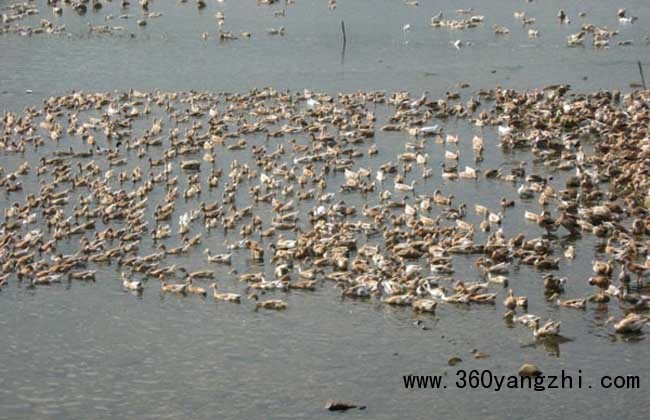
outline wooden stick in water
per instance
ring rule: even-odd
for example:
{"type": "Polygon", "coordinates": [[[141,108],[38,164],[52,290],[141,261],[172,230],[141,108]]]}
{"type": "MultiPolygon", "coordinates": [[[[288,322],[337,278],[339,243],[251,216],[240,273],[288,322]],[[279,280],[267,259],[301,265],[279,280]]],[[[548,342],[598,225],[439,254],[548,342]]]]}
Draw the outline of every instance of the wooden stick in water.
{"type": "Polygon", "coordinates": [[[647,89],[645,80],[643,70],[642,65],[640,61],[640,60],[637,61],[641,77],[642,85],[643,85],[643,89],[645,90],[647,89]]]}
{"type": "Polygon", "coordinates": [[[346,45],[347,40],[346,39],[346,34],[344,21],[341,21],[341,25],[343,38],[343,42],[341,54],[341,64],[343,64],[345,55],[346,45]]]}

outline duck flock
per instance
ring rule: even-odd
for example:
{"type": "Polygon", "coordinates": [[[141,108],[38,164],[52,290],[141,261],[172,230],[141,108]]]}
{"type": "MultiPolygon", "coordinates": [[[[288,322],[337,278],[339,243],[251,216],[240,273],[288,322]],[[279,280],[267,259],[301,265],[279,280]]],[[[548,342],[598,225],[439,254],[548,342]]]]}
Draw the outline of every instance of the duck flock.
{"type": "MultiPolygon", "coordinates": [[[[89,13],[100,14],[106,22],[119,20],[126,23],[118,25],[108,23],[100,25],[87,22],[88,33],[97,34],[121,34],[145,27],[152,21],[163,16],[161,12],[155,11],[156,2],[152,0],[115,0],[47,0],[44,6],[49,13],[37,22],[28,20],[32,17],[42,15],[35,0],[30,0],[10,4],[0,9],[0,34],[17,34],[23,36],[30,36],[42,34],[59,35],[68,33],[66,26],[60,18],[65,14],[84,16],[89,13]]],[[[561,9],[557,13],[557,22],[567,29],[565,45],[571,47],[590,45],[595,49],[634,45],[639,41],[646,46],[650,41],[650,36],[645,36],[642,40],[628,39],[618,40],[620,31],[607,26],[599,26],[590,22],[586,11],[579,12],[575,18],[579,24],[579,30],[571,33],[572,19],[565,10],[561,9]]],[[[253,34],[252,30],[238,27],[239,23],[236,18],[227,21],[223,6],[224,0],[218,0],[213,3],[203,0],[181,0],[175,3],[188,6],[184,3],[194,3],[197,10],[201,13],[214,7],[219,10],[213,15],[216,32],[203,31],[200,36],[202,40],[215,39],[221,42],[252,38],[253,34]]],[[[477,28],[484,25],[485,16],[478,14],[472,7],[448,12],[441,11],[430,18],[428,26],[434,30],[443,29],[455,33],[468,29],[477,28]]],[[[513,19],[522,29],[528,38],[535,39],[540,38],[540,30],[536,27],[537,19],[522,10],[514,10],[513,19]]],[[[287,15],[287,10],[295,4],[295,0],[256,0],[255,5],[270,8],[273,18],[284,19],[287,15]]],[[[638,18],[622,8],[612,13],[611,25],[627,26],[637,22],[638,18]]],[[[490,26],[495,36],[502,38],[512,33],[506,25],[496,22],[490,26]]],[[[274,36],[284,36],[286,32],[285,24],[263,29],[264,34],[274,36]]],[[[449,44],[458,49],[471,46],[472,42],[458,38],[449,44]]],[[[335,11],[337,4],[336,0],[322,1],[323,10],[335,11]]],[[[419,7],[418,0],[405,0],[404,7],[419,7]]],[[[413,27],[409,22],[402,26],[403,33],[410,32],[413,27]]],[[[136,37],[136,32],[129,32],[129,37],[136,37]]]]}
{"type": "Polygon", "coordinates": [[[31,287],[37,293],[70,281],[108,281],[130,293],[163,293],[204,296],[254,309],[289,309],[283,295],[338,287],[341,297],[407,307],[422,313],[434,313],[439,305],[475,306],[503,302],[506,322],[526,324],[537,338],[560,335],[560,320],[541,320],[507,275],[522,265],[532,266],[538,293],[562,310],[583,310],[590,305],[618,305],[626,315],[611,322],[617,333],[638,333],[645,327],[650,297],[643,292],[650,270],[650,214],[650,91],[573,94],[565,84],[526,91],[499,89],[478,91],[468,100],[453,92],[441,98],[375,91],[336,94],[255,89],[245,93],[175,92],[73,93],[44,100],[42,107],[28,107],[22,113],[4,112],[0,121],[0,188],[4,190],[4,219],[0,227],[0,288],[31,287]],[[557,276],[562,259],[574,259],[581,238],[594,236],[605,258],[593,260],[593,272],[574,279],[557,276]],[[483,184],[504,196],[496,207],[479,202],[458,203],[446,189],[450,183],[483,184]],[[482,156],[504,152],[525,154],[555,177],[533,173],[525,163],[487,168],[482,156]],[[465,120],[476,129],[472,139],[442,129],[451,120],[465,120]],[[523,214],[533,233],[506,233],[501,224],[523,214]],[[473,260],[475,279],[457,278],[454,259],[473,260]],[[576,282],[592,286],[593,294],[567,297],[564,286],[576,282]],[[381,145],[388,137],[395,154],[387,155],[381,145]],[[109,266],[117,270],[110,278],[97,276],[109,266]],[[246,261],[244,273],[230,268],[237,261],[246,261]],[[471,151],[460,156],[461,144],[471,151]]]}

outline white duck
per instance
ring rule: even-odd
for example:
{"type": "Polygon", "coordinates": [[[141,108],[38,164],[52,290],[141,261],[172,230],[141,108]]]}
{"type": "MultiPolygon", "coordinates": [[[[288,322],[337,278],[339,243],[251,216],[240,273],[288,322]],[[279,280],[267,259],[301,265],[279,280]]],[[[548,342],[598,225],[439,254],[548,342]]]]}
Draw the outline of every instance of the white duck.
{"type": "Polygon", "coordinates": [[[212,255],[210,249],[206,248],[204,252],[207,256],[208,263],[209,262],[224,264],[231,264],[232,253],[212,255]]]}
{"type": "Polygon", "coordinates": [[[408,184],[397,182],[395,183],[394,188],[396,191],[405,192],[414,192],[415,181],[416,180],[412,181],[410,185],[408,184]]]}
{"type": "Polygon", "coordinates": [[[540,327],[540,320],[539,318],[534,321],[534,331],[533,333],[534,337],[542,338],[549,337],[554,337],[559,335],[561,322],[559,321],[555,321],[551,320],[547,321],[544,325],[540,327]]]}
{"type": "Polygon", "coordinates": [[[140,281],[134,280],[130,280],[123,272],[122,275],[122,285],[125,290],[135,291],[139,292],[143,290],[143,283],[140,281]]]}

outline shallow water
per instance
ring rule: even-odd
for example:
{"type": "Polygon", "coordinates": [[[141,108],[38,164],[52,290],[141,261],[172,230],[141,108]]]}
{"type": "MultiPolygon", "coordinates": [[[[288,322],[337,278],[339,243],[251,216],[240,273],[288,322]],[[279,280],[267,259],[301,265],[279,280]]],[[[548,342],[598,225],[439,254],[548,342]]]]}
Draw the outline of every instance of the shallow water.
{"type": "MultiPolygon", "coordinates": [[[[496,306],[473,306],[467,309],[442,304],[434,317],[421,317],[428,331],[414,325],[411,309],[390,308],[375,301],[361,302],[338,299],[340,291],[328,285],[313,292],[278,294],[291,305],[282,313],[253,312],[251,305],[228,305],[192,297],[161,296],[155,288],[148,288],[141,298],[120,291],[118,266],[100,264],[96,283],[77,282],[29,291],[14,281],[0,292],[0,418],[320,418],[333,416],[322,408],[328,398],[348,399],[367,406],[367,410],[346,412],[346,418],[501,418],[515,415],[532,418],[607,417],[645,418],[649,406],[643,395],[649,377],[647,340],[631,341],[613,335],[604,322],[610,315],[621,316],[616,304],[579,311],[559,309],[541,300],[541,273],[525,266],[508,276],[517,293],[530,297],[529,312],[562,321],[562,334],[572,340],[555,347],[536,344],[530,331],[522,327],[508,328],[501,322],[501,292],[496,306]],[[549,374],[582,369],[585,386],[593,383],[594,389],[532,391],[494,390],[404,390],[402,375],[448,373],[451,382],[457,369],[489,369],[496,374],[513,375],[523,362],[534,362],[549,374]],[[596,385],[597,376],[633,374],[641,376],[641,390],[605,390],[596,385]],[[458,355],[465,361],[454,367],[447,366],[449,356],[458,355]],[[491,355],[476,361],[470,353],[475,348],[491,355]]],[[[650,11],[645,1],[623,2],[629,13],[640,18],[634,25],[618,25],[615,5],[555,1],[537,2],[428,2],[410,8],[399,1],[341,1],[334,12],[327,11],[327,1],[297,1],[281,19],[272,15],[283,6],[256,6],[255,1],[227,1],[198,12],[194,3],[154,2],[153,10],[164,14],[141,29],[134,24],[140,8],[131,7],[132,19],[120,20],[117,2],[105,3],[103,11],[80,18],[66,9],[62,18],[54,18],[40,0],[41,16],[24,21],[35,22],[44,17],[66,23],[68,35],[0,36],[0,108],[18,111],[47,97],[76,89],[100,91],[136,89],[238,91],[270,85],[278,89],[312,89],[333,93],[360,89],[407,90],[418,96],[425,88],[433,96],[457,89],[456,84],[467,81],[464,99],[474,90],[497,86],[532,88],[557,83],[570,83],[574,90],[622,89],[639,79],[636,60],[650,64],[646,35],[650,11]],[[577,32],[581,20],[620,29],[618,40],[634,39],[634,45],[599,50],[565,47],[566,34],[577,32]],[[472,7],[486,19],[479,28],[456,31],[429,28],[429,18],[442,9],[449,18],[457,7],[472,7]],[[253,32],[252,38],[223,43],[199,38],[202,31],[216,32],[213,15],[220,9],[226,14],[225,30],[253,32]],[[540,38],[532,41],[511,13],[519,9],[536,18],[540,38]],[[128,26],[124,35],[87,34],[87,22],[128,26]],[[561,26],[554,17],[563,6],[574,23],[561,26]],[[340,21],[345,20],[348,42],[342,63],[340,21]],[[490,28],[494,23],[509,27],[512,34],[497,38],[490,28]],[[288,30],[284,37],[267,36],[264,30],[282,25],[288,30]],[[457,51],[449,42],[460,39],[475,43],[457,51]],[[116,20],[105,22],[105,14],[114,13],[116,20]],[[581,9],[589,13],[584,20],[576,15],[581,9]],[[411,32],[401,32],[405,23],[411,23],[411,32]]],[[[471,205],[476,201],[495,209],[502,196],[515,197],[515,187],[498,182],[442,181],[438,174],[422,184],[425,191],[440,189],[471,205]]],[[[569,277],[566,296],[582,296],[592,291],[587,281],[597,241],[587,236],[576,244],[578,255],[573,262],[562,261],[560,273],[569,277]]],[[[376,141],[379,157],[362,159],[360,164],[375,167],[403,150],[403,136],[379,132],[376,141]]],[[[527,152],[505,153],[494,146],[495,134],[487,129],[484,168],[531,158],[527,152]]],[[[539,236],[537,228],[522,222],[525,209],[537,210],[536,203],[520,203],[508,213],[503,227],[507,235],[523,230],[539,236]]],[[[476,128],[450,120],[444,128],[461,136],[461,156],[472,156],[469,140],[476,128]]],[[[456,278],[475,279],[474,258],[455,257],[456,278]]],[[[204,245],[216,251],[225,239],[222,232],[204,235],[204,245]]],[[[445,147],[429,143],[430,167],[437,168],[445,147]]],[[[183,263],[197,270],[208,266],[198,250],[183,263]]],[[[232,265],[241,273],[252,270],[243,252],[232,265]]],[[[18,165],[15,155],[0,155],[0,165],[9,170],[18,165]]],[[[241,286],[222,268],[212,266],[233,290],[241,286]]],[[[76,239],[60,243],[61,253],[76,250],[76,239]]],[[[209,202],[221,198],[221,188],[201,198],[209,202]]],[[[343,178],[340,173],[328,181],[333,191],[343,178]]],[[[22,194],[0,197],[2,208],[22,194]]],[[[224,168],[229,162],[230,154],[217,163],[224,168]]],[[[244,160],[248,152],[234,152],[237,159],[244,160]]],[[[543,167],[531,166],[531,171],[544,172],[543,167]]],[[[362,206],[356,193],[349,198],[362,206]]],[[[27,178],[37,186],[35,173],[27,178]]],[[[180,202],[175,215],[185,210],[180,202]]],[[[37,165],[28,153],[24,158],[37,165]]]]}

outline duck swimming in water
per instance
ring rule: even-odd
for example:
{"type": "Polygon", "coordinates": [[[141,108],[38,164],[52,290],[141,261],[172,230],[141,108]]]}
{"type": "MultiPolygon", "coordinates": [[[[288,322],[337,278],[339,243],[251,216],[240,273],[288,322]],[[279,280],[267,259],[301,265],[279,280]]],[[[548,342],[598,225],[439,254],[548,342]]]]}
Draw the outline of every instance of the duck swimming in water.
{"type": "Polygon", "coordinates": [[[139,292],[143,291],[144,287],[142,282],[140,281],[135,280],[131,280],[124,274],[126,273],[122,273],[122,287],[126,290],[132,291],[139,292]]]}
{"type": "Polygon", "coordinates": [[[267,300],[260,302],[259,301],[256,305],[256,310],[260,309],[275,310],[284,310],[288,307],[287,303],[281,300],[277,299],[270,299],[272,300],[267,300]]]}
{"type": "MultiPolygon", "coordinates": [[[[635,313],[630,313],[622,319],[614,324],[614,328],[617,333],[625,334],[626,333],[638,333],[642,330],[643,326],[648,323],[648,319],[642,316],[635,313]]],[[[611,318],[608,322],[612,320],[611,318]]]]}
{"type": "Polygon", "coordinates": [[[218,292],[217,289],[218,287],[216,282],[213,282],[210,286],[211,289],[213,289],[213,298],[216,300],[235,303],[241,303],[241,295],[233,293],[226,293],[218,292]]]}
{"type": "Polygon", "coordinates": [[[540,327],[540,319],[535,319],[533,326],[533,334],[535,338],[542,338],[555,337],[559,336],[560,332],[560,327],[561,323],[558,321],[548,320],[544,325],[540,327]]]}
{"type": "Polygon", "coordinates": [[[192,278],[188,278],[186,292],[189,294],[199,295],[204,297],[208,294],[205,288],[199,286],[195,286],[193,283],[192,278]]]}
{"type": "Polygon", "coordinates": [[[161,291],[166,293],[179,294],[185,295],[187,292],[188,285],[187,283],[183,284],[168,284],[164,281],[160,282],[161,287],[161,291]]]}
{"type": "Polygon", "coordinates": [[[233,253],[212,255],[210,249],[205,249],[204,254],[207,255],[207,259],[209,262],[223,264],[231,264],[232,254],[233,253]]]}

